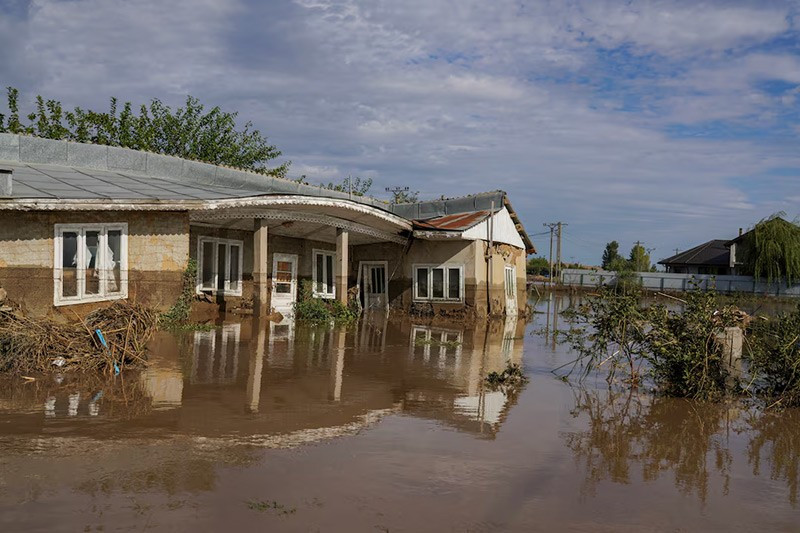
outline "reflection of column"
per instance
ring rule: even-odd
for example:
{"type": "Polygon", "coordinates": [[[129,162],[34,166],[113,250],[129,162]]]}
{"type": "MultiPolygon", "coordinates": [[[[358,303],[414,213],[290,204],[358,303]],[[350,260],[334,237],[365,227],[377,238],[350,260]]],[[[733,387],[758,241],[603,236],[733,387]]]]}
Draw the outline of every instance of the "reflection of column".
{"type": "Polygon", "coordinates": [[[336,333],[336,348],[335,357],[331,363],[331,371],[329,387],[329,400],[336,401],[340,401],[343,377],[346,331],[344,328],[339,328],[336,333]]]}
{"type": "Polygon", "coordinates": [[[267,273],[268,267],[268,228],[266,219],[256,219],[254,222],[254,250],[252,271],[254,286],[254,310],[256,315],[266,315],[268,311],[268,277],[267,273]]]}
{"type": "Polygon", "coordinates": [[[266,324],[256,316],[253,320],[253,331],[255,339],[255,343],[252,348],[250,360],[247,387],[247,403],[246,408],[253,413],[257,413],[259,409],[262,376],[266,339],[266,324]]]}
{"type": "Polygon", "coordinates": [[[349,233],[341,229],[337,229],[336,240],[337,263],[336,274],[336,298],[346,306],[348,302],[348,285],[349,263],[349,233]]]}
{"type": "Polygon", "coordinates": [[[68,416],[72,417],[77,415],[78,408],[80,399],[80,393],[75,393],[69,394],[68,401],[69,399],[68,406],[68,416]]]}
{"type": "Polygon", "coordinates": [[[553,314],[553,322],[552,345],[552,349],[555,350],[557,341],[558,331],[558,322],[559,310],[561,302],[561,297],[554,297],[553,314]]]}

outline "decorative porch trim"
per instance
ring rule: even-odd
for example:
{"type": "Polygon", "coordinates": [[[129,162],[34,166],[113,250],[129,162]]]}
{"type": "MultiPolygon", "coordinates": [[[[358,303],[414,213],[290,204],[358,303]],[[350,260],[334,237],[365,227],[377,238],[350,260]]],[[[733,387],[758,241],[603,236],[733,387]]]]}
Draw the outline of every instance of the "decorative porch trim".
{"type": "Polygon", "coordinates": [[[356,233],[368,235],[382,240],[399,244],[406,244],[407,239],[399,235],[375,229],[365,225],[326,215],[286,210],[238,210],[234,212],[203,212],[190,214],[190,222],[206,222],[216,220],[245,219],[253,218],[273,220],[305,222],[329,226],[356,233]]]}
{"type": "Polygon", "coordinates": [[[372,216],[393,224],[401,229],[412,230],[412,225],[408,220],[383,210],[343,199],[332,199],[294,195],[272,195],[266,196],[213,200],[206,201],[204,210],[213,211],[234,208],[246,208],[298,206],[332,207],[351,211],[372,216]]]}

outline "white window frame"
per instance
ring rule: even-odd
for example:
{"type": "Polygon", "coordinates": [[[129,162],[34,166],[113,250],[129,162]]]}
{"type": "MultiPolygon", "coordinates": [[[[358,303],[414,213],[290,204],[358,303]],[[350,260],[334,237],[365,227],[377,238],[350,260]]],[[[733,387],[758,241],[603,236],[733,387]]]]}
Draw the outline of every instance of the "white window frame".
{"type": "MultiPolygon", "coordinates": [[[[316,249],[312,249],[312,280],[313,286],[312,293],[313,297],[327,299],[333,299],[336,295],[336,264],[337,256],[336,251],[332,250],[316,249]],[[317,255],[323,255],[323,278],[325,277],[327,266],[327,261],[324,259],[328,256],[332,257],[331,267],[332,267],[331,277],[333,282],[332,285],[332,292],[317,291],[317,285],[318,281],[317,276],[317,255]]],[[[325,284],[325,279],[323,279],[323,288],[325,284]]]]}
{"type": "Polygon", "coordinates": [[[230,296],[242,296],[243,258],[243,241],[234,239],[230,239],[206,236],[198,236],[196,263],[197,261],[196,294],[216,294],[218,293],[230,296]],[[204,288],[202,284],[203,262],[203,256],[202,251],[204,243],[213,243],[213,288],[204,288]],[[237,289],[231,289],[230,270],[230,246],[239,246],[239,273],[237,281],[237,289]],[[225,245],[225,260],[224,285],[221,291],[218,288],[219,274],[218,270],[219,256],[219,245],[225,245]]]}
{"type": "Polygon", "coordinates": [[[128,223],[89,223],[85,224],[54,224],[54,306],[62,306],[83,303],[118,300],[128,298],[128,223]],[[77,296],[63,297],[63,267],[61,263],[63,258],[63,234],[69,232],[77,233],[78,237],[76,258],[77,296]],[[85,240],[87,231],[95,231],[99,232],[98,249],[98,256],[95,269],[101,271],[98,294],[85,295],[85,240]],[[109,279],[108,270],[105,266],[107,260],[106,253],[108,231],[120,231],[120,284],[119,291],[112,293],[108,293],[107,286],[109,279]]]}
{"type": "Polygon", "coordinates": [[[413,277],[412,281],[413,301],[426,302],[459,303],[464,303],[464,288],[465,284],[464,275],[464,264],[444,263],[446,264],[412,264],[412,273],[413,277]],[[432,271],[435,269],[444,269],[444,283],[445,297],[441,298],[434,298],[432,289],[433,281],[432,271]],[[459,288],[459,298],[449,298],[449,281],[450,269],[458,269],[460,285],[459,288]],[[419,296],[418,287],[418,278],[417,273],[419,269],[428,269],[428,286],[427,297],[423,297],[419,296]]]}

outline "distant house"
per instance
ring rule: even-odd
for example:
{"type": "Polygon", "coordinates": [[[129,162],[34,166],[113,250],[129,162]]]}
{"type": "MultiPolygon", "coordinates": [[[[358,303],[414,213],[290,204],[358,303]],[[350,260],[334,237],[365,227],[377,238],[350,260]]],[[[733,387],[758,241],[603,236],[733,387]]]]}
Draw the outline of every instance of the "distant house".
{"type": "Polygon", "coordinates": [[[731,252],[730,241],[715,239],[660,261],[659,264],[664,265],[668,273],[728,275],[732,273],[731,252]]]}

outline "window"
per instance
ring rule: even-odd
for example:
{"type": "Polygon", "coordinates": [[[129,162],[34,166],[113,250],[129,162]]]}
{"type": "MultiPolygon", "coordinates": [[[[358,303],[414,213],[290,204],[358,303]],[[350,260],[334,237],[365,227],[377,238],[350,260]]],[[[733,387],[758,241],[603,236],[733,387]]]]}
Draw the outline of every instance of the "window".
{"type": "Polygon", "coordinates": [[[313,296],[323,298],[335,298],[335,293],[334,269],[335,261],[335,252],[322,250],[313,250],[313,296]]]}
{"type": "Polygon", "coordinates": [[[127,224],[55,224],[54,275],[54,304],[59,305],[126,298],[128,292],[127,281],[127,224]]]}
{"type": "Polygon", "coordinates": [[[439,301],[463,301],[463,265],[444,265],[440,266],[424,265],[414,265],[414,298],[418,300],[439,301]]]}
{"type": "Polygon", "coordinates": [[[243,245],[242,241],[208,237],[199,237],[198,242],[198,268],[197,291],[225,294],[236,296],[242,296],[242,274],[241,267],[242,263],[243,245]]]}

